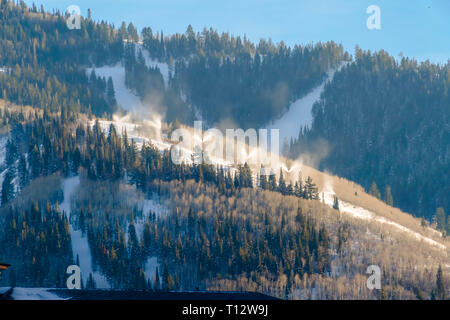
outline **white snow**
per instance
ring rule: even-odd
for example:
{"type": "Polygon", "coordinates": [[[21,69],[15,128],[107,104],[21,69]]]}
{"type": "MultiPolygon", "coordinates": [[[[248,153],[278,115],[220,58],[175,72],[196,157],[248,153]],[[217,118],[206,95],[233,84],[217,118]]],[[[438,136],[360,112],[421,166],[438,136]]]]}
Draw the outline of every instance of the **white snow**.
{"type": "Polygon", "coordinates": [[[42,288],[14,288],[12,293],[11,296],[14,300],[66,300],[62,298],[53,293],[52,293],[48,291],[52,289],[42,288]]]}
{"type": "MultiPolygon", "coordinates": [[[[167,207],[161,204],[158,199],[154,198],[155,199],[147,199],[143,200],[140,204],[143,212],[143,216],[139,218],[135,219],[135,229],[139,240],[142,240],[145,224],[149,217],[150,212],[155,213],[156,217],[167,212],[167,207]]],[[[146,278],[153,281],[156,273],[156,267],[160,267],[156,256],[149,256],[147,260],[144,265],[144,271],[146,278]]],[[[127,242],[128,240],[128,232],[126,235],[127,242]]]]}
{"type": "Polygon", "coordinates": [[[158,267],[159,270],[160,266],[158,260],[156,256],[153,256],[148,258],[144,266],[144,273],[146,277],[146,279],[150,279],[152,282],[153,283],[156,273],[156,268],[158,267]]]}
{"type": "MultiPolygon", "coordinates": [[[[431,245],[439,247],[441,249],[445,250],[448,248],[446,246],[434,240],[412,230],[398,223],[377,215],[375,213],[363,208],[341,200],[338,200],[339,204],[339,211],[350,215],[357,218],[366,220],[370,221],[374,221],[383,224],[387,224],[392,226],[404,232],[413,237],[419,241],[423,241],[431,245]]],[[[335,193],[329,190],[323,192],[321,196],[323,202],[329,206],[333,208],[335,193]]]]}
{"type": "MultiPolygon", "coordinates": [[[[154,213],[157,217],[162,214],[167,213],[167,207],[160,203],[156,197],[153,199],[146,199],[141,201],[138,205],[139,208],[142,209],[143,215],[140,217],[135,217],[134,222],[135,230],[139,240],[142,240],[145,224],[149,217],[150,213],[154,213]]],[[[126,241],[128,244],[128,232],[126,234],[126,241]]],[[[128,230],[129,222],[126,229],[128,230]]]]}
{"type": "MultiPolygon", "coordinates": [[[[129,111],[144,108],[139,97],[132,93],[125,85],[125,68],[119,63],[113,66],[105,66],[94,69],[97,76],[105,77],[107,80],[110,76],[112,79],[115,91],[115,97],[118,104],[122,109],[129,111]]],[[[92,67],[87,69],[88,76],[92,73],[92,67]]]]}
{"type": "Polygon", "coordinates": [[[68,216],[70,224],[70,232],[72,245],[73,257],[75,262],[78,255],[79,261],[79,266],[81,270],[84,284],[86,284],[89,276],[91,272],[97,288],[111,288],[105,276],[98,271],[94,270],[92,263],[92,257],[88,241],[87,236],[83,234],[82,230],[76,229],[74,225],[73,219],[71,219],[71,199],[72,195],[81,182],[78,176],[68,178],[63,181],[63,185],[64,201],[60,204],[60,210],[65,211],[68,216]]]}
{"type": "Polygon", "coordinates": [[[148,50],[145,49],[141,44],[137,44],[135,48],[136,50],[136,55],[140,49],[141,50],[145,61],[146,66],[149,67],[153,68],[158,67],[163,77],[163,78],[166,90],[167,89],[169,84],[169,80],[172,73],[167,63],[160,62],[155,60],[150,57],[148,50]]]}
{"type": "MultiPolygon", "coordinates": [[[[289,143],[290,139],[297,139],[300,132],[300,127],[310,127],[312,123],[312,113],[311,113],[314,103],[318,101],[326,83],[332,79],[336,70],[335,68],[327,72],[327,77],[325,81],[306,95],[292,103],[282,117],[272,122],[268,129],[280,129],[280,142],[282,143],[286,142],[289,143]]],[[[338,71],[344,64],[341,64],[341,66],[337,68],[338,71]]]]}
{"type": "MultiPolygon", "coordinates": [[[[112,79],[115,91],[115,97],[118,104],[121,108],[127,111],[140,110],[145,110],[145,108],[141,101],[139,96],[135,95],[131,90],[126,87],[125,82],[125,68],[121,63],[114,65],[106,66],[95,68],[87,68],[87,74],[89,77],[93,69],[94,69],[97,76],[105,77],[107,80],[110,76],[112,79]]],[[[163,77],[165,88],[168,87],[169,80],[171,73],[170,69],[167,63],[159,62],[150,58],[148,51],[139,44],[135,47],[137,55],[138,49],[142,50],[143,55],[146,65],[153,68],[158,67],[163,77]]]]}
{"type": "Polygon", "coordinates": [[[6,154],[6,148],[7,142],[9,138],[9,136],[5,135],[7,136],[2,136],[0,139],[0,166],[3,166],[5,162],[6,154]]]}

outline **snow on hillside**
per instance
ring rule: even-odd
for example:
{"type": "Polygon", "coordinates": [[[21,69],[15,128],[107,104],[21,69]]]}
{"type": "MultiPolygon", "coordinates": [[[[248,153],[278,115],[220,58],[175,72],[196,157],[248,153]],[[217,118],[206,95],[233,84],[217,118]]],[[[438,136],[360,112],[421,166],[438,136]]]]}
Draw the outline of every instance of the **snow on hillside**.
{"type": "MultiPolygon", "coordinates": [[[[114,85],[116,101],[121,108],[125,110],[130,111],[143,108],[142,102],[141,102],[139,97],[132,93],[125,85],[125,68],[119,63],[113,66],[107,66],[96,68],[94,69],[97,76],[105,77],[107,79],[111,77],[114,85]]],[[[87,71],[88,75],[90,75],[93,69],[93,68],[88,68],[87,71]]]]}
{"type": "MultiPolygon", "coordinates": [[[[339,206],[339,211],[350,215],[356,218],[363,219],[369,221],[374,221],[378,223],[390,225],[401,231],[406,233],[414,238],[419,241],[423,241],[431,245],[439,247],[441,249],[446,250],[446,246],[434,240],[416,232],[400,224],[377,215],[373,212],[363,208],[341,200],[338,200],[339,206]]],[[[320,196],[322,201],[329,206],[333,207],[334,203],[335,193],[329,190],[325,190],[320,196]]]]}
{"type": "MultiPolygon", "coordinates": [[[[161,204],[159,200],[155,197],[154,199],[146,199],[141,202],[140,205],[143,212],[143,216],[135,219],[135,228],[139,241],[142,241],[144,231],[145,223],[149,218],[150,213],[154,213],[157,217],[167,212],[167,207],[161,204]]],[[[144,264],[144,273],[147,279],[154,281],[156,273],[156,267],[160,268],[160,265],[156,256],[149,256],[144,264]]],[[[128,232],[126,235],[126,240],[128,243],[128,232]]]]}
{"type": "Polygon", "coordinates": [[[159,62],[151,58],[149,52],[141,45],[143,44],[137,44],[135,48],[136,50],[136,55],[140,49],[141,50],[147,67],[153,68],[158,67],[163,77],[163,78],[166,90],[167,89],[169,84],[169,80],[171,75],[172,74],[168,64],[167,63],[159,62]]]}
{"type": "MultiPolygon", "coordinates": [[[[118,64],[110,66],[106,66],[95,68],[88,68],[87,73],[88,77],[94,69],[97,76],[105,77],[107,79],[111,77],[114,85],[116,101],[121,108],[127,111],[140,110],[145,110],[140,98],[125,86],[125,67],[119,62],[118,64]]],[[[141,49],[147,66],[153,68],[158,67],[163,77],[164,83],[166,88],[168,87],[170,75],[171,74],[170,69],[167,63],[162,63],[150,58],[149,52],[138,43],[136,46],[136,54],[140,48],[141,49]]]]}
{"type": "Polygon", "coordinates": [[[72,246],[73,258],[75,262],[79,259],[79,264],[82,274],[83,281],[86,285],[89,275],[92,273],[94,281],[95,281],[97,288],[111,288],[105,276],[102,275],[99,271],[95,271],[92,264],[92,257],[87,237],[83,232],[75,227],[74,219],[71,215],[71,198],[76,189],[80,185],[80,180],[78,176],[67,178],[63,181],[62,189],[63,188],[64,199],[59,208],[67,214],[70,224],[70,233],[72,246]]]}
{"type": "MultiPolygon", "coordinates": [[[[268,129],[280,129],[280,141],[282,144],[285,140],[288,144],[291,138],[295,139],[298,138],[301,127],[310,127],[312,123],[312,108],[315,102],[319,100],[326,83],[332,79],[336,70],[335,69],[328,71],[325,81],[306,95],[292,103],[282,117],[272,122],[268,129]]],[[[345,64],[342,64],[337,70],[338,70],[345,64]]]]}
{"type": "Polygon", "coordinates": [[[15,287],[17,288],[13,288],[13,293],[12,291],[11,298],[14,300],[66,300],[48,291],[52,289],[40,288],[19,288],[15,287]]]}

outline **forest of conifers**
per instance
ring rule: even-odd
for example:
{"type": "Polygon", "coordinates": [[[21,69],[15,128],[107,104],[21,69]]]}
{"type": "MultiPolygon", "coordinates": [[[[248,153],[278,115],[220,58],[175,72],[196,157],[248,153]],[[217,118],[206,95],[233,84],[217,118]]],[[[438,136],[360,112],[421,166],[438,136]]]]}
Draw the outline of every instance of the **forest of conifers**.
{"type": "MultiPolygon", "coordinates": [[[[1,189],[0,225],[7,229],[0,234],[0,258],[7,257],[17,267],[4,282],[25,286],[63,286],[65,279],[64,268],[73,263],[68,216],[58,208],[63,199],[60,188],[62,179],[77,175],[81,176],[83,187],[78,192],[74,209],[77,227],[88,237],[95,265],[106,275],[114,288],[133,288],[149,290],[250,289],[285,298],[446,298],[442,277],[431,268],[413,272],[409,266],[424,262],[427,249],[415,248],[402,238],[370,238],[376,231],[373,226],[362,227],[321,203],[315,182],[309,177],[299,177],[295,183],[286,182],[282,173],[261,178],[260,186],[255,186],[248,165],[239,166],[234,176],[226,169],[205,164],[195,165],[173,165],[168,151],[162,153],[148,142],[140,148],[112,126],[105,133],[97,123],[91,127],[87,120],[96,117],[109,118],[123,106],[117,104],[113,81],[96,75],[95,67],[122,63],[125,68],[125,85],[144,101],[157,101],[165,110],[165,120],[175,126],[181,124],[191,125],[198,111],[210,127],[225,120],[241,128],[261,128],[284,113],[291,102],[307,94],[324,80],[328,70],[341,66],[314,107],[312,127],[302,129],[299,139],[291,141],[289,155],[294,158],[313,151],[315,142],[325,140],[330,150],[318,166],[359,183],[386,202],[431,221],[437,211],[443,218],[442,232],[450,226],[449,212],[450,100],[450,64],[438,65],[406,59],[399,61],[385,52],[366,52],[356,48],[354,58],[339,44],[331,42],[288,47],[283,42],[276,44],[269,39],[253,44],[248,39],[208,29],[196,33],[190,25],[184,34],[167,35],[145,27],[140,34],[131,22],[116,28],[110,24],[82,18],[80,30],[68,30],[63,14],[11,1],[0,0],[0,97],[6,106],[0,110],[1,132],[8,131],[1,189]],[[361,276],[368,264],[394,261],[393,256],[401,257],[405,268],[385,267],[386,284],[381,292],[367,292],[361,276]],[[155,197],[167,200],[167,212],[163,215],[153,211],[147,218],[137,204],[141,199],[155,197]],[[150,58],[169,65],[169,82],[165,83],[161,70],[145,65],[145,52],[150,58]],[[150,280],[144,276],[145,263],[149,257],[157,257],[159,266],[150,280]],[[361,252],[366,244],[372,251],[361,252]]],[[[97,285],[91,275],[85,286],[92,288],[97,285]]]]}

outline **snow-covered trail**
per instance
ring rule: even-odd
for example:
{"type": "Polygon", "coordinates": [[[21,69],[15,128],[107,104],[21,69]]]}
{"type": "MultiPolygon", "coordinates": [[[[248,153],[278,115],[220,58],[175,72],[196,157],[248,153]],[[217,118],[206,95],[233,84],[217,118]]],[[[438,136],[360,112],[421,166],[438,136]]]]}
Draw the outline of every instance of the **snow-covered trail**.
{"type": "Polygon", "coordinates": [[[74,177],[66,178],[63,182],[64,201],[60,204],[60,209],[67,213],[70,224],[70,232],[73,256],[74,261],[76,261],[78,255],[79,263],[79,267],[81,268],[83,283],[86,284],[88,278],[91,273],[96,284],[97,288],[111,288],[105,276],[102,275],[99,271],[95,271],[92,264],[92,257],[87,237],[83,232],[75,227],[71,214],[71,199],[72,195],[80,183],[79,175],[74,177]]]}
{"type": "Polygon", "coordinates": [[[341,68],[344,64],[342,64],[337,69],[333,69],[327,72],[327,78],[318,86],[306,95],[292,103],[282,117],[273,121],[270,125],[269,129],[280,129],[280,142],[284,144],[284,140],[289,143],[290,139],[296,139],[299,135],[301,127],[310,127],[313,121],[312,114],[312,108],[315,102],[319,101],[321,93],[322,93],[327,82],[333,78],[335,72],[341,68]]]}
{"type": "MultiPolygon", "coordinates": [[[[419,241],[423,241],[431,245],[436,246],[445,251],[447,248],[446,246],[434,240],[412,230],[398,223],[377,215],[375,213],[363,208],[341,200],[338,200],[339,206],[339,211],[350,215],[357,218],[365,220],[369,220],[384,224],[390,225],[401,231],[406,233],[414,238],[419,241]]],[[[335,193],[332,191],[322,192],[321,197],[323,202],[329,206],[333,208],[335,193]]]]}
{"type": "Polygon", "coordinates": [[[142,44],[136,44],[136,55],[140,49],[141,50],[147,67],[155,68],[158,67],[163,78],[165,87],[167,89],[169,85],[169,80],[172,73],[170,69],[168,64],[163,62],[159,62],[151,58],[149,53],[148,50],[143,47],[142,44]]]}
{"type": "MultiPolygon", "coordinates": [[[[139,111],[148,109],[142,103],[139,96],[135,95],[132,91],[127,88],[125,84],[125,68],[120,62],[115,65],[106,66],[95,68],[87,68],[87,74],[89,77],[93,69],[94,69],[97,76],[105,77],[107,80],[110,76],[112,79],[115,91],[115,97],[118,104],[123,110],[130,111],[139,111]]],[[[142,50],[143,56],[147,67],[153,68],[158,67],[163,78],[164,84],[166,89],[168,88],[171,72],[168,64],[156,61],[151,58],[147,50],[143,48],[139,43],[135,45],[137,55],[138,50],[142,50]]]]}
{"type": "MultiPolygon", "coordinates": [[[[167,208],[163,205],[156,199],[146,199],[141,202],[141,208],[143,213],[142,217],[136,218],[134,222],[135,228],[136,233],[140,242],[142,240],[146,221],[149,219],[150,213],[154,213],[157,217],[167,212],[167,208]]],[[[150,279],[153,283],[156,273],[156,267],[160,268],[158,260],[156,256],[149,256],[146,261],[144,265],[144,272],[146,279],[150,279]]],[[[128,238],[129,234],[126,232],[126,241],[128,245],[128,238]]],[[[127,230],[129,226],[128,223],[127,230]]]]}
{"type": "MultiPolygon", "coordinates": [[[[140,110],[144,107],[139,97],[131,92],[125,85],[125,69],[123,65],[119,63],[113,66],[107,66],[96,68],[94,68],[95,72],[97,76],[105,77],[107,80],[110,76],[113,82],[115,93],[115,97],[118,104],[122,109],[128,111],[136,110],[140,110]]],[[[88,68],[87,71],[88,76],[92,73],[92,68],[88,68]]]]}

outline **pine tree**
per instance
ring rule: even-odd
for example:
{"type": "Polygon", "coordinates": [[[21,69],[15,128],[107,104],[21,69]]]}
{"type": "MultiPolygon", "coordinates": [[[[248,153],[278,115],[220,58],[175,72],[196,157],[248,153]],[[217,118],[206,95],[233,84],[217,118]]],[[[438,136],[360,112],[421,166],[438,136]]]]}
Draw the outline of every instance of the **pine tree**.
{"type": "Polygon", "coordinates": [[[339,210],[339,202],[337,197],[335,195],[334,200],[333,207],[335,210],[339,210]]]}
{"type": "Polygon", "coordinates": [[[106,92],[108,100],[108,102],[110,105],[114,105],[116,104],[115,93],[114,84],[112,78],[113,77],[109,77],[108,79],[106,92]]]}
{"type": "Polygon", "coordinates": [[[96,284],[94,279],[93,278],[92,272],[91,274],[90,272],[86,285],[86,289],[96,289],[96,284]]]}
{"type": "Polygon", "coordinates": [[[15,189],[14,191],[14,186],[12,182],[14,178],[13,174],[9,169],[6,174],[2,184],[1,199],[1,204],[2,206],[6,204],[11,201],[14,197],[15,189]]]}
{"type": "Polygon", "coordinates": [[[19,181],[19,185],[21,190],[28,184],[29,180],[28,168],[27,167],[27,162],[24,156],[25,155],[21,155],[19,159],[18,172],[19,181]]]}
{"type": "Polygon", "coordinates": [[[156,267],[154,283],[154,289],[155,291],[159,291],[160,289],[160,279],[159,274],[158,267],[156,267]]]}
{"type": "Polygon", "coordinates": [[[446,298],[446,289],[442,273],[442,268],[440,264],[439,266],[436,277],[436,286],[435,295],[436,299],[443,300],[447,299],[446,298]]]}
{"type": "Polygon", "coordinates": [[[369,194],[377,198],[378,199],[382,198],[381,197],[381,195],[378,189],[377,184],[376,185],[375,181],[373,181],[369,191],[369,194]]]}
{"type": "Polygon", "coordinates": [[[386,186],[385,193],[385,203],[389,205],[389,206],[393,206],[393,199],[391,191],[391,187],[390,186],[386,186]]]}
{"type": "Polygon", "coordinates": [[[445,211],[444,210],[442,207],[438,207],[436,211],[436,217],[437,229],[441,231],[445,231],[446,227],[445,211]]]}
{"type": "Polygon", "coordinates": [[[450,236],[450,216],[447,217],[446,232],[447,236],[450,236]]]}
{"type": "Polygon", "coordinates": [[[314,200],[318,200],[319,198],[319,196],[318,189],[310,176],[309,175],[306,181],[305,180],[305,185],[304,189],[305,189],[304,193],[304,197],[307,199],[314,200]]]}
{"type": "Polygon", "coordinates": [[[283,174],[282,169],[280,169],[279,181],[278,186],[278,192],[282,193],[284,196],[286,193],[286,182],[285,182],[283,174]]]}
{"type": "Polygon", "coordinates": [[[424,217],[421,217],[421,227],[425,228],[427,225],[426,221],[424,217]]]}

